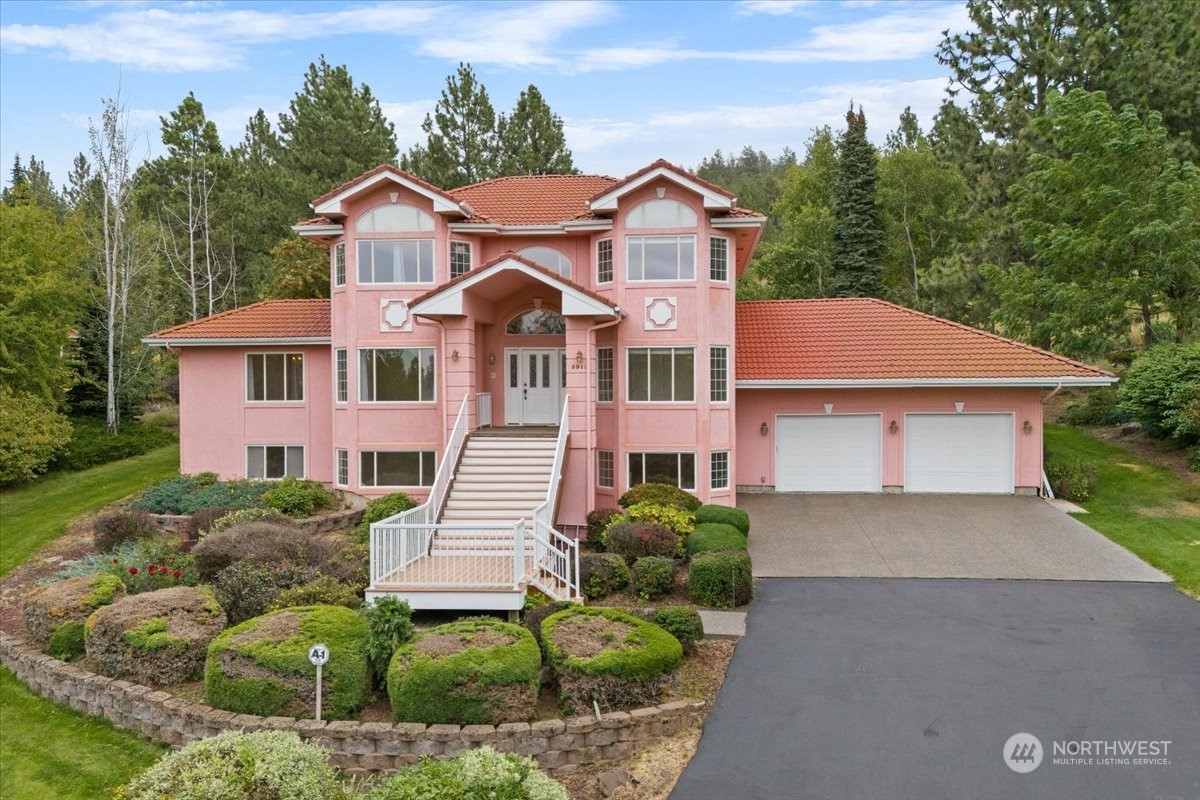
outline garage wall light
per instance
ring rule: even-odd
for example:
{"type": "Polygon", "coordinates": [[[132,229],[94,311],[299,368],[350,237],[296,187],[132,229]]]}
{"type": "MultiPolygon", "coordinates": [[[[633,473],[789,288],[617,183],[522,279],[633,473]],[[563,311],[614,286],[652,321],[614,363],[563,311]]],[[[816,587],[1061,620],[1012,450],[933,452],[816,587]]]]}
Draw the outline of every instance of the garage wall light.
{"type": "Polygon", "coordinates": [[[1025,420],[1022,427],[1023,433],[1026,435],[1031,435],[1033,431],[1033,426],[1029,420],[1025,420]]]}
{"type": "Polygon", "coordinates": [[[765,437],[769,435],[769,428],[767,422],[763,421],[760,427],[760,434],[765,437]]]}
{"type": "Polygon", "coordinates": [[[898,433],[899,428],[898,424],[896,420],[892,420],[889,425],[888,429],[890,434],[894,435],[898,433]]]}

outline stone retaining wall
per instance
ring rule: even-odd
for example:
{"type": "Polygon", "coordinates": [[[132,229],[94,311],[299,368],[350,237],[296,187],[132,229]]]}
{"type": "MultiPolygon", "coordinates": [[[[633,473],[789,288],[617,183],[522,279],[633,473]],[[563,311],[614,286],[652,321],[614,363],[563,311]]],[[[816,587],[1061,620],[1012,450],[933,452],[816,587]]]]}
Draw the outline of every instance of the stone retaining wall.
{"type": "Polygon", "coordinates": [[[34,692],[86,714],[109,719],[116,726],[177,747],[226,730],[291,730],[331,751],[330,763],[350,774],[389,773],[415,762],[423,755],[442,756],[487,743],[498,750],[532,756],[541,768],[559,777],[578,770],[581,765],[624,758],[659,737],[668,736],[699,724],[704,717],[704,702],[679,701],[631,711],[606,713],[598,720],[593,716],[496,725],[428,725],[413,723],[326,721],[236,714],[178,698],[165,691],[102,676],[49,657],[17,638],[0,632],[0,661],[34,692]]]}
{"type": "MultiPolygon", "coordinates": [[[[301,532],[307,534],[320,534],[357,526],[362,520],[364,508],[352,508],[306,518],[290,519],[290,523],[301,532]]],[[[157,526],[161,531],[176,533],[184,531],[191,517],[187,515],[150,514],[157,526]]]]}

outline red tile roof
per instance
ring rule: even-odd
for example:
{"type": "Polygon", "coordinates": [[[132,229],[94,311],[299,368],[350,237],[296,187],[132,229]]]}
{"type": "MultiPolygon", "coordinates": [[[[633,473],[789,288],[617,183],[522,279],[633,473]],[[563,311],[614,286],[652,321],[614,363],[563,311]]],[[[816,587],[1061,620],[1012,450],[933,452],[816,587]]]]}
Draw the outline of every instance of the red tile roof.
{"type": "Polygon", "coordinates": [[[1051,378],[1109,378],[1112,374],[1034,347],[876,299],[827,299],[741,302],[736,305],[736,379],[742,380],[974,379],[1051,378]]]}
{"type": "Polygon", "coordinates": [[[384,172],[391,171],[428,190],[451,200],[455,199],[444,190],[390,164],[382,164],[375,167],[329,191],[312,201],[314,207],[334,197],[361,182],[384,172]]]}
{"type": "Polygon", "coordinates": [[[149,336],[146,340],[185,344],[190,340],[280,340],[329,338],[331,334],[330,301],[326,299],[285,300],[264,301],[165,329],[149,336]]]}
{"type": "Polygon", "coordinates": [[[505,225],[526,225],[553,224],[577,218],[586,218],[588,213],[587,200],[616,183],[614,178],[596,175],[534,175],[503,177],[455,189],[452,194],[456,200],[467,203],[475,212],[472,222],[488,222],[505,225]]]}

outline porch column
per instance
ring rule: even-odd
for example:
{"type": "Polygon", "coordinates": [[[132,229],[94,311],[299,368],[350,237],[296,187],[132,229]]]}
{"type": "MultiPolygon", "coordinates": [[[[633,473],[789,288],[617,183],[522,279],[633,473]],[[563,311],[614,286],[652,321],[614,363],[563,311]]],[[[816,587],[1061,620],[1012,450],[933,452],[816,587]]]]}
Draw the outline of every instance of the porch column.
{"type": "Polygon", "coordinates": [[[566,391],[569,397],[568,424],[570,433],[557,522],[563,525],[583,525],[593,500],[591,488],[587,484],[587,464],[591,455],[588,449],[592,422],[588,414],[589,384],[588,375],[594,371],[591,352],[589,352],[587,331],[591,323],[590,318],[568,317],[565,338],[566,362],[566,391]]]}
{"type": "MultiPolygon", "coordinates": [[[[475,394],[476,388],[476,354],[474,321],[469,317],[447,317],[444,322],[445,334],[445,391],[446,395],[445,412],[447,416],[445,428],[448,432],[452,427],[464,397],[475,394]]],[[[477,425],[475,405],[472,401],[468,406],[468,429],[472,431],[477,425]]]]}

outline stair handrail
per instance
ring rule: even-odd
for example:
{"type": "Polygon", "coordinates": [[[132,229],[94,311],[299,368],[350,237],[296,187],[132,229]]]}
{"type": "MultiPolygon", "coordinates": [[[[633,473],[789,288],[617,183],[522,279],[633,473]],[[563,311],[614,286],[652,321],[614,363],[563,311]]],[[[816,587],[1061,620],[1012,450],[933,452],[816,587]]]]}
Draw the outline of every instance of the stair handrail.
{"type": "MultiPolygon", "coordinates": [[[[553,527],[553,517],[557,507],[566,447],[569,430],[569,397],[564,397],[555,447],[555,454],[552,464],[546,499],[533,512],[533,530],[535,542],[535,551],[545,546],[554,544],[556,539],[572,552],[573,570],[571,575],[555,575],[569,587],[570,599],[576,599],[580,596],[578,584],[579,571],[577,542],[565,537],[553,527]],[[571,581],[572,574],[575,580],[571,581]]],[[[541,553],[536,553],[535,563],[540,560],[541,553]]]]}

